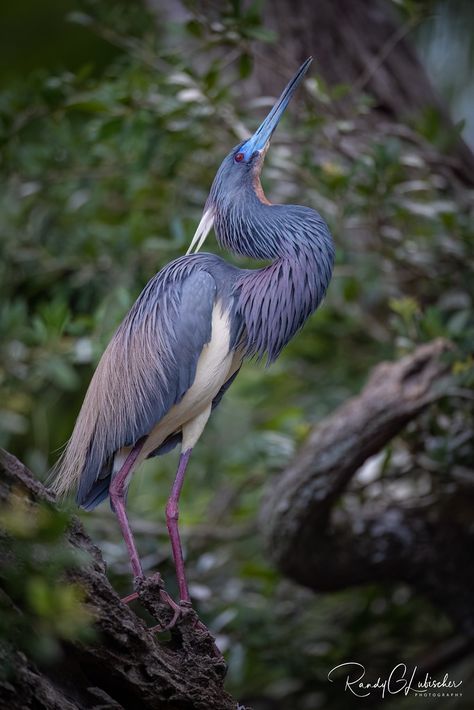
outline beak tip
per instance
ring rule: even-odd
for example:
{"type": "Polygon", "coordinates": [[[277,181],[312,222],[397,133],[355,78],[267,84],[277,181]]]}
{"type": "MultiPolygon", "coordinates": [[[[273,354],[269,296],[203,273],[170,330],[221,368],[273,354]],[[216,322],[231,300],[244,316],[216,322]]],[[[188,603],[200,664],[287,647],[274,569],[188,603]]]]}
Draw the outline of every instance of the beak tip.
{"type": "Polygon", "coordinates": [[[270,139],[279,121],[297,88],[302,81],[313,59],[310,55],[299,68],[285,88],[278,100],[270,112],[254,134],[249,140],[253,148],[259,151],[263,151],[270,139]]]}

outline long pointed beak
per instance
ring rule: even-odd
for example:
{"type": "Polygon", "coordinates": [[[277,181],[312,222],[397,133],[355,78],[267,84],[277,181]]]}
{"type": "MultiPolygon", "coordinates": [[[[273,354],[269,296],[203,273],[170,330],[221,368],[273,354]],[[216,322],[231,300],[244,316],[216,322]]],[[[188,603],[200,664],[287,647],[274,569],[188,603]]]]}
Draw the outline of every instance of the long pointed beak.
{"type": "MultiPolygon", "coordinates": [[[[253,136],[242,146],[251,153],[255,151],[261,151],[265,149],[283,114],[297,88],[301,82],[313,60],[310,56],[301,66],[294,76],[285,88],[280,97],[253,136]]],[[[208,208],[204,213],[189,247],[186,254],[190,254],[194,250],[195,252],[199,251],[214,223],[214,216],[212,208],[208,208]]]]}
{"type": "Polygon", "coordinates": [[[285,88],[280,97],[262,123],[252,137],[245,143],[251,151],[262,151],[267,145],[281,118],[291,99],[297,88],[302,81],[313,59],[310,56],[301,66],[294,76],[285,88]]]}

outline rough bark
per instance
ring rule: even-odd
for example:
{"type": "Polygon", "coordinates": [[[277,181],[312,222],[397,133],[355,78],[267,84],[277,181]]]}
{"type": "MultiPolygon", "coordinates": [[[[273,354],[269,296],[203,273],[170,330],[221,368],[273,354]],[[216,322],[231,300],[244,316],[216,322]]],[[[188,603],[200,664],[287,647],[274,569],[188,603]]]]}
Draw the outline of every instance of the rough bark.
{"type": "Polygon", "coordinates": [[[265,4],[265,20],[267,25],[275,29],[283,42],[260,48],[267,61],[257,62],[256,71],[267,91],[270,86],[277,95],[281,87],[281,78],[278,71],[269,71],[270,66],[275,68],[287,63],[289,68],[314,54],[318,73],[322,74],[329,86],[343,85],[351,89],[340,100],[332,103],[331,112],[354,116],[352,101],[365,92],[374,100],[373,109],[360,121],[366,131],[388,130],[380,125],[414,118],[429,109],[434,109],[439,115],[450,146],[441,160],[433,146],[425,145],[428,156],[435,164],[449,160],[452,170],[465,184],[473,185],[474,156],[470,148],[459,135],[445,106],[434,89],[411,41],[411,34],[415,26],[415,20],[402,23],[392,4],[386,0],[365,0],[359,3],[352,0],[335,0],[309,3],[304,0],[275,0],[265,4]]]}
{"type": "Polygon", "coordinates": [[[294,53],[297,60],[302,62],[307,55],[314,53],[319,68],[329,85],[347,85],[356,90],[366,89],[377,101],[377,106],[388,114],[399,117],[430,105],[441,108],[439,100],[431,85],[411,43],[406,39],[414,24],[401,25],[390,3],[385,0],[369,0],[359,3],[348,0],[336,0],[309,5],[305,0],[292,0],[291,9],[288,0],[274,0],[266,9],[267,24],[276,28],[285,39],[285,51],[294,53]]]}
{"type": "Polygon", "coordinates": [[[350,505],[345,505],[345,497],[356,474],[367,459],[383,449],[410,421],[417,417],[432,403],[446,394],[448,381],[446,360],[442,357],[448,346],[444,340],[436,340],[398,361],[377,366],[361,393],[347,402],[314,429],[292,464],[268,490],[262,510],[262,525],[272,557],[282,572],[299,583],[318,591],[334,591],[361,584],[392,580],[406,581],[438,604],[464,634],[474,637],[474,599],[471,591],[474,584],[473,530],[469,513],[474,497],[472,487],[458,488],[436,501],[387,502],[385,496],[365,504],[352,495],[350,505]]]}
{"type": "MultiPolygon", "coordinates": [[[[241,86],[242,95],[280,95],[283,78],[291,78],[295,67],[311,55],[315,57],[315,71],[323,77],[329,87],[344,86],[349,88],[338,100],[334,99],[329,107],[323,104],[317,106],[317,112],[334,118],[347,117],[355,124],[353,139],[339,136],[336,147],[345,157],[354,158],[368,140],[382,140],[387,136],[396,136],[414,147],[430,167],[463,186],[471,187],[474,183],[474,154],[460,135],[418,56],[412,41],[412,34],[418,18],[404,22],[389,0],[322,0],[310,3],[305,0],[274,0],[263,4],[263,25],[276,31],[278,41],[274,43],[254,43],[251,49],[257,59],[251,79],[241,86]],[[436,112],[444,129],[444,150],[438,149],[407,124],[423,115],[428,109],[436,112]],[[353,106],[364,93],[373,99],[372,109],[360,116],[353,106]]],[[[183,22],[194,15],[184,3],[167,0],[145,0],[160,26],[164,20],[183,22]]],[[[221,21],[222,6],[212,0],[200,0],[195,5],[197,15],[221,21]]],[[[196,61],[204,71],[206,61],[197,57],[196,61]]]]}
{"type": "MultiPolygon", "coordinates": [[[[68,644],[64,646],[64,669],[41,667],[33,664],[19,651],[14,653],[15,676],[0,680],[0,706],[11,710],[32,708],[36,710],[102,708],[133,708],[173,710],[228,710],[237,708],[237,703],[222,689],[227,665],[216,650],[213,638],[198,622],[192,609],[185,612],[172,634],[170,643],[164,644],[128,606],[121,601],[107,579],[105,565],[100,552],[93,544],[78,520],[74,518],[65,543],[86,554],[90,563],[70,572],[69,577],[84,588],[86,606],[92,614],[99,641],[93,644],[68,644]]],[[[54,505],[53,497],[20,461],[7,452],[0,450],[0,501],[7,502],[11,494],[28,496],[33,502],[42,501],[54,505]]],[[[138,588],[141,603],[164,625],[170,618],[170,608],[160,601],[161,581],[152,578],[138,588]]],[[[1,586],[2,579],[0,574],[0,593],[5,593],[1,586]]],[[[0,649],[1,656],[7,649],[0,649]]]]}

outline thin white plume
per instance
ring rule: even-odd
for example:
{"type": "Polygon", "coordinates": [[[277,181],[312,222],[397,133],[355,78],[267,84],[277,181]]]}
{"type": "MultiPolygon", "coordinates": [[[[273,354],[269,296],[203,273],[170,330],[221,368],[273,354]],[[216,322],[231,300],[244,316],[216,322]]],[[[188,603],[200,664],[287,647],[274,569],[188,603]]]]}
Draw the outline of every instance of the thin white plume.
{"type": "Polygon", "coordinates": [[[214,214],[212,209],[207,209],[203,214],[186,254],[190,254],[193,250],[197,253],[204,243],[214,223],[214,214]]]}

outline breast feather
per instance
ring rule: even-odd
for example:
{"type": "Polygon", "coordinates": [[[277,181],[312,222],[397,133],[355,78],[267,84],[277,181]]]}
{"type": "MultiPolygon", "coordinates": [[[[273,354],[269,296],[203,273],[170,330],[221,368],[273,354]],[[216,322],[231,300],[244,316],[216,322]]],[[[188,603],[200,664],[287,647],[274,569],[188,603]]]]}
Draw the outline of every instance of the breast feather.
{"type": "Polygon", "coordinates": [[[223,385],[240,366],[241,360],[230,348],[230,340],[231,332],[228,314],[222,306],[221,302],[216,302],[212,312],[212,331],[210,341],[204,346],[198,359],[194,381],[179,403],[173,406],[161,421],[156,424],[146,441],[140,456],[141,461],[158,447],[167,437],[177,431],[181,430],[184,425],[197,417],[212,404],[213,400],[223,385]]]}

